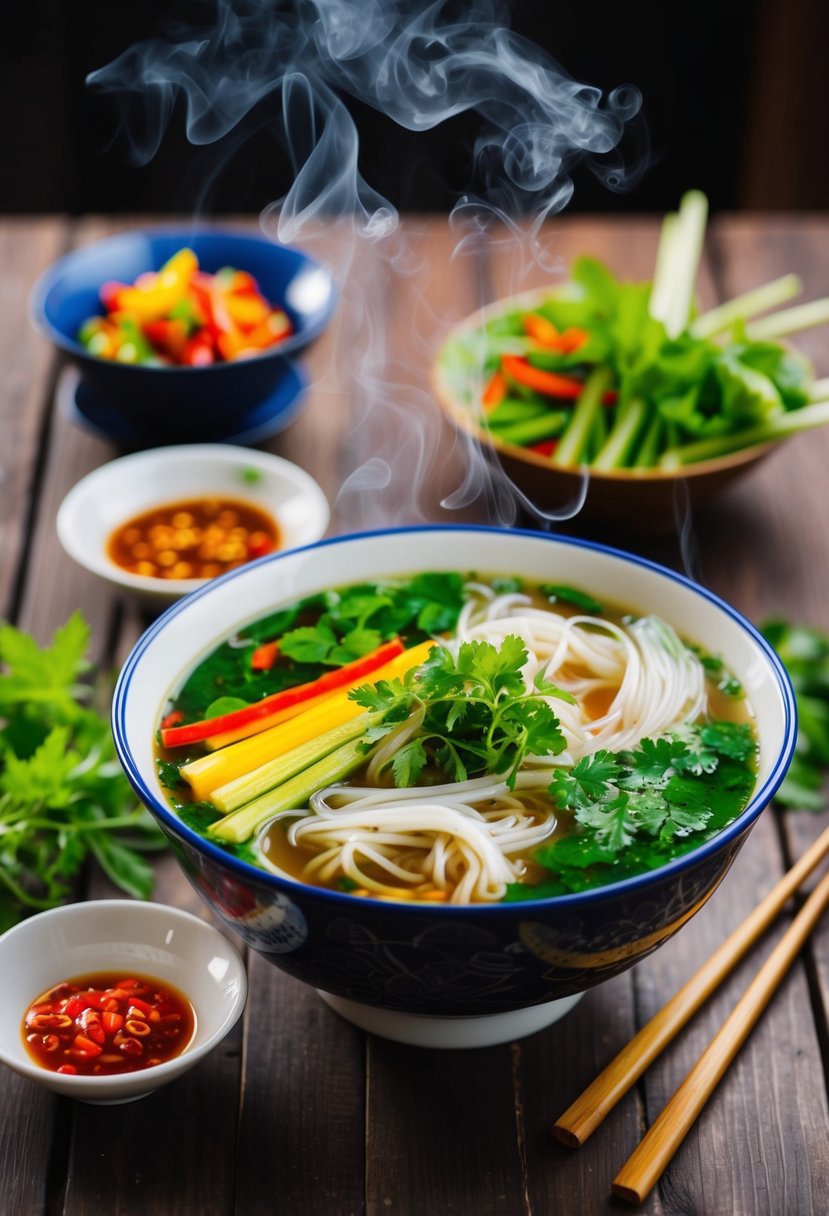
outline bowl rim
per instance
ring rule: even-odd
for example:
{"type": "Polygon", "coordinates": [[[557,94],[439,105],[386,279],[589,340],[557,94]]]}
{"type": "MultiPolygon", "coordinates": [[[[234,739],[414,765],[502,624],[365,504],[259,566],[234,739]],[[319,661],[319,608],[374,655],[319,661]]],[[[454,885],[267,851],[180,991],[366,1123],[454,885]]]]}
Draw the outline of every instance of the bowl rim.
{"type": "Polygon", "coordinates": [[[86,360],[95,365],[119,367],[147,375],[186,375],[190,377],[221,374],[226,375],[230,369],[284,357],[307,346],[325,330],[338,306],[339,288],[331,270],[311,254],[300,248],[271,240],[260,232],[195,223],[187,226],[161,224],[157,227],[129,228],[73,248],[56,259],[37,277],[28,296],[28,313],[30,323],[37,332],[74,358],[86,360]],[[138,364],[122,364],[93,355],[78,341],[70,339],[52,324],[46,314],[45,301],[65,269],[82,260],[93,249],[99,250],[132,240],[156,238],[180,238],[182,245],[205,238],[236,242],[240,245],[275,248],[291,255],[298,265],[303,262],[310,268],[321,271],[328,279],[331,289],[328,302],[318,320],[301,333],[295,333],[269,349],[241,360],[222,361],[205,366],[192,367],[179,365],[146,366],[138,364]]]}
{"type": "MultiPolygon", "coordinates": [[[[790,677],[775,651],[751,622],[719,596],[685,576],[654,561],[602,543],[557,534],[514,528],[509,534],[581,548],[631,563],[676,583],[715,606],[748,635],[763,654],[776,681],[783,708],[783,743],[766,779],[737,818],[707,842],[656,869],[587,891],[513,902],[440,906],[441,915],[499,917],[555,908],[576,909],[644,890],[705,860],[751,828],[782,782],[793,755],[797,736],[797,708],[790,677]]],[[[290,897],[295,894],[354,909],[355,897],[348,893],[310,886],[239,859],[190,828],[147,787],[132,757],[124,722],[125,704],[133,674],[147,648],[171,620],[219,583],[242,576],[250,565],[228,572],[167,609],[139,638],[120,671],[113,697],[111,721],[116,752],[128,778],[140,799],[170,830],[223,867],[290,897]]],[[[391,535],[454,531],[467,534],[502,535],[506,530],[483,524],[420,524],[382,528],[328,538],[290,552],[321,550],[333,545],[391,535]]],[[[378,906],[423,916],[434,916],[436,905],[425,902],[378,903],[359,899],[358,906],[378,906]]],[[[280,560],[283,555],[278,552],[258,560],[256,566],[280,560]]]]}
{"type": "MultiPolygon", "coordinates": [[[[254,466],[291,484],[313,512],[320,538],[330,522],[330,504],[320,484],[300,465],[274,453],[228,444],[203,442],[174,444],[132,452],[101,464],[78,480],[61,501],[55,520],[55,528],[62,547],[73,560],[90,572],[128,591],[165,597],[186,595],[212,581],[208,579],[160,579],[128,572],[107,558],[104,551],[94,551],[84,538],[79,544],[76,530],[67,522],[77,504],[96,482],[104,483],[116,467],[150,465],[157,461],[174,463],[191,461],[201,467],[203,461],[216,460],[231,467],[254,466]]],[[[157,501],[159,507],[183,500],[174,496],[157,501]]],[[[280,527],[276,510],[268,507],[280,527]]],[[[285,546],[278,552],[289,552],[294,546],[285,546]]],[[[238,493],[244,498],[243,486],[238,493]]]]}
{"type": "MultiPolygon", "coordinates": [[[[26,1053],[22,1045],[19,1055],[2,1054],[4,1064],[19,1074],[50,1088],[50,1078],[56,1078],[55,1085],[70,1096],[73,1089],[84,1090],[93,1085],[104,1093],[110,1090],[152,1091],[198,1062],[218,1045],[240,1018],[245,1008],[248,992],[248,980],[243,958],[236,945],[208,921],[184,909],[158,902],[123,898],[81,900],[47,909],[13,925],[0,936],[0,942],[19,933],[23,933],[35,922],[76,919],[109,911],[127,911],[131,919],[164,915],[190,924],[222,944],[231,958],[238,979],[238,990],[234,996],[225,1000],[225,1014],[211,1035],[198,1045],[193,1038],[179,1054],[159,1064],[126,1073],[99,1076],[92,1074],[58,1074],[38,1066],[26,1053]],[[140,1084],[145,1077],[147,1086],[140,1084]]],[[[194,1007],[198,1023],[199,1011],[188,992],[181,990],[194,1007]]],[[[143,940],[136,932],[131,940],[143,940]]],[[[21,1006],[21,1021],[26,1008],[21,1006]]]]}
{"type": "Polygon", "coordinates": [[[602,470],[589,465],[553,465],[548,458],[521,446],[507,442],[478,424],[470,408],[464,405],[450,389],[441,365],[441,358],[448,345],[459,336],[479,326],[509,303],[518,305],[544,299],[552,292],[553,287],[543,287],[504,296],[477,309],[452,326],[435,353],[430,366],[430,381],[433,392],[446,417],[474,440],[506,457],[554,475],[580,478],[586,475],[601,482],[628,485],[667,483],[725,472],[759,460],[782,444],[787,436],[743,447],[725,455],[671,469],[657,467],[646,469],[629,468],[602,470]]]}

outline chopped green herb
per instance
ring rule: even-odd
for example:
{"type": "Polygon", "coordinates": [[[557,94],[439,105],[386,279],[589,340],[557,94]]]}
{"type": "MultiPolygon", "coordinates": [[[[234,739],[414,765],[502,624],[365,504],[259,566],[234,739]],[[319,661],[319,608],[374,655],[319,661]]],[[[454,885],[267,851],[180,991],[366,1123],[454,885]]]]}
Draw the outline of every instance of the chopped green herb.
{"type": "Polygon", "coordinates": [[[526,647],[518,637],[507,636],[499,648],[481,640],[461,644],[455,657],[447,648],[435,646],[424,665],[409,671],[403,680],[385,681],[352,690],[350,697],[369,711],[383,713],[383,721],[367,730],[366,743],[371,746],[414,713],[421,715],[419,734],[396,752],[391,767],[396,786],[414,785],[426,767],[436,769],[445,780],[458,781],[485,773],[506,774],[510,787],[526,755],[556,755],[566,747],[558,720],[545,698],[552,696],[571,702],[571,695],[542,679],[536,680],[536,691],[527,692],[521,672],[528,659],[526,647]]]}
{"type": "Polygon", "coordinates": [[[247,484],[252,485],[257,484],[262,481],[263,475],[260,469],[252,466],[247,466],[241,470],[241,476],[243,481],[247,484]]]}
{"type": "Polygon", "coordinates": [[[180,767],[179,763],[166,760],[157,760],[157,769],[159,780],[165,788],[173,790],[182,786],[186,783],[180,773],[180,767]]]}
{"type": "Polygon", "coordinates": [[[540,588],[541,593],[547,596],[552,603],[561,600],[573,606],[590,615],[597,615],[603,612],[602,604],[590,595],[578,589],[566,585],[552,584],[542,584],[540,588]]]}
{"type": "Polygon", "coordinates": [[[755,741],[749,725],[721,722],[680,727],[664,738],[644,740],[632,751],[617,754],[602,750],[582,759],[570,769],[557,772],[549,790],[558,807],[572,812],[578,830],[537,849],[535,859],[552,873],[539,884],[517,884],[508,891],[508,899],[516,900],[590,889],[658,866],[696,845],[732,821],[743,808],[754,784],[755,741]]]}

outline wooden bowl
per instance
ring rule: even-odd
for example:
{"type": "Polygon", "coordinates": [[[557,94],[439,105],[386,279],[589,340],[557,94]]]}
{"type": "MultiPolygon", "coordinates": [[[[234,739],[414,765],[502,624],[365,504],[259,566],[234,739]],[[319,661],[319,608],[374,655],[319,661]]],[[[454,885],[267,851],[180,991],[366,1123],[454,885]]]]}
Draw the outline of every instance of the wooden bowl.
{"type": "Polygon", "coordinates": [[[548,458],[530,450],[504,442],[479,423],[477,401],[462,399],[443,368],[443,352],[459,337],[481,326],[510,305],[530,309],[550,294],[550,287],[492,303],[470,315],[450,331],[432,363],[431,386],[446,417],[456,429],[471,437],[484,459],[501,471],[539,514],[566,519],[577,513],[586,521],[623,526],[634,525],[639,531],[662,532],[673,530],[682,520],[689,505],[693,507],[721,492],[746,474],[780,446],[780,441],[757,444],[727,455],[674,470],[629,468],[605,472],[583,467],[556,467],[548,458]]]}

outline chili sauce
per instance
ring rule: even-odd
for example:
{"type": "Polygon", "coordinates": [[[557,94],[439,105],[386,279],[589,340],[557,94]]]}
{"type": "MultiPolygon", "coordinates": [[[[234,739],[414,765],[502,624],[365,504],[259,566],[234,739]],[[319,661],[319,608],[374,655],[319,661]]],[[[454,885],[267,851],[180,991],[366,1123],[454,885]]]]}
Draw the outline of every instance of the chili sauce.
{"type": "Polygon", "coordinates": [[[108,972],[74,978],[54,985],[31,1002],[23,1018],[22,1033],[26,1048],[35,1063],[52,1072],[74,1075],[113,1075],[133,1072],[156,1066],[179,1055],[193,1039],[197,1016],[188,998],[174,987],[147,976],[108,972]]]}
{"type": "Polygon", "coordinates": [[[161,579],[209,579],[280,548],[280,535],[277,523],[267,512],[249,502],[233,499],[206,497],[160,505],[126,521],[110,535],[107,545],[108,556],[117,565],[130,573],[161,579]]]}

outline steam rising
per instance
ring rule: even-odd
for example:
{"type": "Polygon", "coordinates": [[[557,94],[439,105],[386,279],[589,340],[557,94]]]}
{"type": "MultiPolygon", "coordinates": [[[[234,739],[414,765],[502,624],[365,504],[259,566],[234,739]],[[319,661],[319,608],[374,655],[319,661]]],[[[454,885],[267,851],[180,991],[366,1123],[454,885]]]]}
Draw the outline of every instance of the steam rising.
{"type": "MultiPolygon", "coordinates": [[[[507,28],[508,6],[495,0],[419,5],[407,0],[214,0],[210,24],[198,29],[171,22],[168,35],[133,47],[88,78],[93,88],[129,97],[124,126],[135,161],[145,163],[154,156],[174,115],[184,110],[187,135],[195,145],[225,139],[257,104],[272,94],[294,177],[287,195],[263,214],[263,228],[281,241],[313,247],[320,221],[340,217],[337,272],[347,300],[356,300],[352,272],[359,269],[365,301],[366,261],[372,262],[369,278],[390,268],[416,276],[417,267],[401,240],[395,208],[362,177],[358,164],[359,136],[346,102],[350,98],[373,107],[410,131],[428,131],[458,114],[474,111],[481,125],[470,156],[468,191],[454,212],[459,257],[494,225],[538,257],[540,225],[570,201],[575,166],[586,166],[612,191],[629,187],[643,166],[626,169],[618,149],[627,125],[639,114],[640,96],[628,85],[604,95],[597,88],[572,80],[547,53],[507,28]]],[[[380,499],[405,449],[407,478],[411,478],[413,450],[420,476],[427,475],[437,451],[428,395],[396,388],[384,381],[384,362],[375,344],[385,339],[383,318],[363,313],[361,326],[339,336],[350,343],[347,362],[358,376],[364,416],[391,409],[398,417],[380,430],[396,434],[397,450],[376,450],[346,471],[341,499],[370,491],[375,504],[372,523],[392,521],[378,518],[380,499]]],[[[462,505],[486,489],[498,517],[508,523],[518,504],[513,487],[485,485],[479,460],[450,505],[462,505]]],[[[402,374],[398,386],[411,384],[411,375],[402,374]]],[[[565,515],[574,514],[578,504],[562,508],[565,515]]]]}

